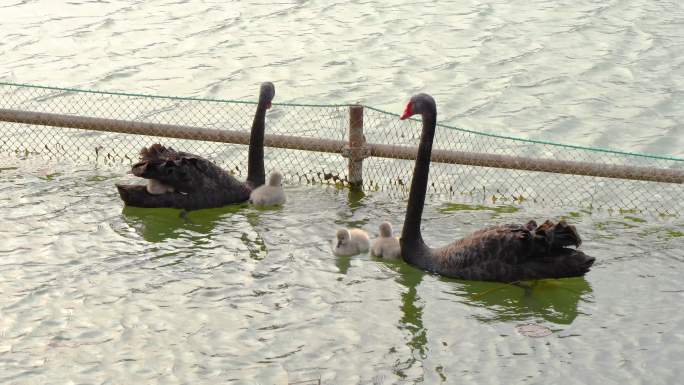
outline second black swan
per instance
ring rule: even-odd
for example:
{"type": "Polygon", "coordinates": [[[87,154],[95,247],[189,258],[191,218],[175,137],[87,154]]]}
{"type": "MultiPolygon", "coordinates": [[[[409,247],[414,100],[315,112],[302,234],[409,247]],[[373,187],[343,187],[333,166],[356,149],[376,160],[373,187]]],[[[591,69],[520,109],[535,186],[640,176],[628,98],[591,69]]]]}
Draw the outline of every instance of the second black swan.
{"type": "Polygon", "coordinates": [[[402,258],[408,263],[424,270],[459,279],[508,282],[527,280],[581,276],[587,273],[596,259],[570,246],[578,247],[581,243],[581,239],[574,226],[562,221],[555,224],[548,220],[539,226],[533,221],[524,224],[507,224],[488,227],[475,232],[442,248],[429,248],[423,240],[420,227],[428,180],[431,153],[435,130],[437,113],[434,99],[426,94],[419,94],[412,97],[400,119],[406,119],[416,114],[421,114],[423,127],[411,185],[404,224],[400,240],[402,258]]]}
{"type": "Polygon", "coordinates": [[[264,143],[265,119],[266,112],[270,107],[275,94],[275,86],[270,82],[263,82],[260,88],[259,99],[251,130],[248,160],[248,175],[245,182],[240,182],[229,173],[210,161],[200,156],[179,151],[157,144],[142,149],[140,153],[140,161],[132,166],[132,174],[148,180],[148,185],[125,185],[117,184],[119,195],[126,205],[152,208],[167,207],[191,210],[218,207],[234,203],[244,202],[249,199],[251,191],[265,183],[264,153],[263,149],[264,143]]]}

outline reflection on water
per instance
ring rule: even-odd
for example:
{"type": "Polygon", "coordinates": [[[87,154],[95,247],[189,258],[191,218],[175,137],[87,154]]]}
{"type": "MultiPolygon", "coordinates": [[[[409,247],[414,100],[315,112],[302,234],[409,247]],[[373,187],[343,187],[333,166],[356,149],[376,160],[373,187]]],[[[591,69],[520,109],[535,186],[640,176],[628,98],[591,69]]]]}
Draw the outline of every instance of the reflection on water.
{"type": "Polygon", "coordinates": [[[349,189],[347,193],[348,203],[349,208],[353,211],[357,208],[361,207],[363,204],[363,200],[365,196],[365,195],[363,191],[353,189],[349,189]]]}
{"type": "Polygon", "coordinates": [[[592,288],[584,277],[571,278],[523,282],[518,285],[491,282],[471,281],[458,281],[454,286],[453,294],[463,298],[463,302],[473,306],[483,307],[490,311],[487,315],[476,314],[472,316],[482,322],[522,321],[527,320],[541,319],[556,324],[569,325],[578,317],[578,304],[582,301],[591,301],[592,288]]]}
{"type": "MultiPolygon", "coordinates": [[[[190,230],[200,234],[210,234],[215,227],[217,222],[225,215],[237,213],[245,205],[232,205],[219,208],[191,211],[187,211],[169,208],[144,208],[125,206],[121,212],[126,222],[132,227],[148,242],[160,242],[170,238],[174,238],[178,237],[179,229],[190,230]]],[[[199,242],[202,237],[197,237],[199,242]]]]}
{"type": "MultiPolygon", "coordinates": [[[[225,226],[222,222],[228,218],[239,223],[239,234],[240,244],[248,249],[250,259],[261,260],[266,256],[268,251],[265,243],[258,231],[254,231],[259,225],[261,215],[280,210],[280,208],[254,208],[245,203],[215,208],[189,211],[169,208],[144,208],[125,206],[122,211],[123,220],[148,242],[157,243],[182,238],[189,241],[191,247],[199,247],[207,245],[212,241],[212,236],[218,235],[225,226]]],[[[224,228],[232,232],[236,232],[234,228],[224,228]]]]}
{"type": "Polygon", "coordinates": [[[339,213],[342,218],[335,222],[343,227],[354,228],[363,228],[369,223],[369,218],[365,216],[357,216],[356,219],[354,213],[367,207],[365,200],[365,195],[363,191],[356,191],[351,189],[347,191],[347,198],[346,203],[349,209],[339,213]]]}
{"type": "Polygon", "coordinates": [[[423,324],[423,303],[417,292],[417,288],[421,281],[425,273],[403,262],[389,262],[395,265],[395,269],[399,273],[396,278],[396,282],[407,289],[401,295],[401,317],[398,329],[408,332],[409,338],[407,345],[412,353],[411,357],[407,360],[403,362],[398,362],[394,367],[394,371],[400,378],[406,376],[402,373],[427,357],[427,331],[423,324]]]}
{"type": "MultiPolygon", "coordinates": [[[[556,280],[542,280],[531,282],[524,282],[520,286],[500,283],[475,281],[463,281],[444,278],[440,278],[441,282],[446,283],[452,290],[447,292],[466,306],[481,307],[487,311],[486,316],[473,311],[472,318],[483,323],[519,321],[536,321],[542,320],[558,325],[569,325],[579,316],[578,305],[581,301],[590,301],[592,290],[586,279],[582,277],[556,280]]],[[[401,316],[398,328],[409,335],[406,344],[412,354],[408,359],[396,363],[393,370],[400,377],[405,377],[403,373],[416,365],[421,366],[424,359],[428,357],[428,330],[423,323],[424,301],[418,294],[418,286],[427,274],[403,262],[387,262],[388,266],[397,273],[396,282],[405,288],[401,295],[400,308],[401,316]]]]}
{"type": "MultiPolygon", "coordinates": [[[[336,256],[335,263],[336,266],[338,270],[341,274],[347,274],[348,271],[351,265],[351,262],[353,257],[349,256],[336,256]]],[[[331,252],[332,254],[332,249],[331,252]]]]}
{"type": "MultiPolygon", "coordinates": [[[[337,259],[328,245],[337,226],[360,225],[374,236],[379,222],[387,218],[400,228],[406,200],[389,199],[385,194],[350,195],[345,191],[317,186],[288,186],[292,201],[279,210],[259,210],[243,205],[184,213],[180,210],[123,208],[110,179],[58,168],[61,176],[50,180],[15,170],[2,171],[0,190],[10,199],[0,199],[2,239],[0,243],[0,302],[2,338],[0,359],[13,364],[3,366],[0,383],[226,383],[285,383],[319,377],[324,384],[419,383],[521,383],[537,377],[549,383],[562,383],[571,376],[578,383],[595,383],[595,377],[627,382],[653,368],[652,383],[675,383],[684,373],[671,363],[682,356],[681,267],[684,228],[679,219],[668,224],[630,220],[634,227],[617,226],[609,220],[627,221],[624,215],[598,219],[587,214],[574,219],[580,228],[588,229],[583,247],[602,257],[586,278],[538,281],[522,287],[494,283],[453,280],[427,274],[402,262],[390,262],[362,255],[337,259]],[[515,331],[517,324],[535,323],[557,332],[534,340],[515,331]]],[[[440,213],[445,204],[434,197],[427,201],[425,223],[431,243],[440,244],[493,222],[519,222],[533,212],[497,211],[478,209],[458,210],[458,216],[440,213]]]]}

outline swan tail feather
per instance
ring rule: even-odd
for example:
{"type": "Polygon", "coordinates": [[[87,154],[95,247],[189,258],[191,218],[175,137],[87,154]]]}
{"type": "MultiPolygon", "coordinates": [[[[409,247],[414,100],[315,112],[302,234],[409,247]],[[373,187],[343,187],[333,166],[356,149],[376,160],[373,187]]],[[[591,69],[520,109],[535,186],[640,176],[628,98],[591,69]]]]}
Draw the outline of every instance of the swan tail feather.
{"type": "Polygon", "coordinates": [[[131,173],[136,176],[147,179],[155,179],[180,191],[187,192],[194,190],[204,179],[211,178],[217,178],[223,171],[216,166],[212,167],[208,166],[210,162],[202,158],[192,154],[177,151],[170,147],[165,147],[158,142],[148,147],[141,149],[140,153],[140,161],[134,164],[131,169],[131,173]]]}
{"type": "Polygon", "coordinates": [[[522,271],[518,272],[516,276],[528,279],[561,278],[581,276],[585,275],[590,269],[595,261],[595,258],[588,255],[579,250],[567,248],[561,248],[554,251],[542,258],[535,258],[520,266],[522,271]]]}
{"type": "MultiPolygon", "coordinates": [[[[562,220],[555,224],[552,221],[548,220],[541,225],[534,228],[535,238],[545,244],[548,250],[561,248],[571,246],[579,247],[581,245],[582,241],[575,227],[562,220]]],[[[529,222],[527,226],[529,228],[529,222]]]]}

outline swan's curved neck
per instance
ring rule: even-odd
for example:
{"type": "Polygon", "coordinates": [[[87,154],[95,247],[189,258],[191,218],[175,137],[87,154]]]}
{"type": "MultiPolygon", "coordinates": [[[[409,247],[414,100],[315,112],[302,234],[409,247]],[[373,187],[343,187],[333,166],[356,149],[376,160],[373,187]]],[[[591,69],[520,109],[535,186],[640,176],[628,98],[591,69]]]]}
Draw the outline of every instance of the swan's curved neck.
{"type": "Polygon", "coordinates": [[[255,114],[251,132],[248,159],[248,172],[247,181],[251,188],[255,188],[264,184],[265,180],[264,153],[264,143],[265,117],[267,109],[265,104],[260,102],[257,106],[257,110],[255,114]]]}
{"type": "Polygon", "coordinates": [[[406,214],[401,236],[402,246],[402,253],[408,260],[418,257],[427,247],[424,243],[420,229],[422,215],[428,183],[429,170],[431,153],[436,123],[436,110],[423,113],[423,126],[422,133],[414,168],[406,214]]]}

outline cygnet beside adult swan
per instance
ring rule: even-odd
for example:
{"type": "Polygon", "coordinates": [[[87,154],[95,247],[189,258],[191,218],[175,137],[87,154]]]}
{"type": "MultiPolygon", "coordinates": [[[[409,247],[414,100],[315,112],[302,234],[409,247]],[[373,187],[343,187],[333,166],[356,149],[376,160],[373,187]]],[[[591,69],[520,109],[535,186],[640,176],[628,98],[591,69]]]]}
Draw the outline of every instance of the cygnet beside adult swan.
{"type": "Polygon", "coordinates": [[[266,82],[261,85],[259,99],[251,131],[248,161],[248,176],[244,183],[239,181],[229,173],[203,157],[179,151],[157,144],[142,149],[140,153],[140,161],[132,166],[132,174],[150,180],[148,185],[117,185],[119,195],[126,205],[141,207],[170,207],[190,210],[223,206],[229,204],[247,201],[252,190],[264,184],[265,178],[263,150],[266,112],[270,107],[275,94],[275,89],[272,83],[266,82]]]}
{"type": "Polygon", "coordinates": [[[286,197],[282,185],[282,175],[277,171],[270,174],[269,177],[268,184],[260,186],[251,192],[250,197],[251,203],[257,206],[265,206],[280,205],[286,203],[286,197]]]}
{"type": "Polygon", "coordinates": [[[334,249],[334,254],[338,256],[350,256],[369,251],[370,243],[368,235],[364,230],[353,228],[355,229],[339,229],[336,234],[336,238],[334,241],[335,246],[334,249]]]}
{"type": "Polygon", "coordinates": [[[383,222],[379,227],[380,236],[376,239],[375,239],[371,247],[371,253],[372,255],[388,259],[400,259],[400,244],[398,238],[394,236],[391,224],[388,222],[383,222]]]}
{"type": "Polygon", "coordinates": [[[406,262],[424,270],[450,277],[472,280],[511,282],[522,280],[527,280],[581,276],[587,273],[596,259],[568,246],[580,246],[581,240],[574,226],[562,221],[556,224],[548,220],[539,227],[533,220],[525,224],[506,224],[488,227],[473,233],[442,248],[434,249],[427,246],[423,240],[420,227],[428,180],[431,151],[436,125],[437,112],[434,99],[426,94],[418,94],[411,98],[401,118],[402,120],[416,114],[422,115],[423,128],[414,170],[404,224],[400,240],[402,257],[406,262]]]}

